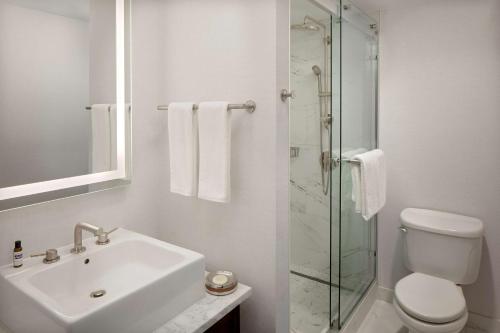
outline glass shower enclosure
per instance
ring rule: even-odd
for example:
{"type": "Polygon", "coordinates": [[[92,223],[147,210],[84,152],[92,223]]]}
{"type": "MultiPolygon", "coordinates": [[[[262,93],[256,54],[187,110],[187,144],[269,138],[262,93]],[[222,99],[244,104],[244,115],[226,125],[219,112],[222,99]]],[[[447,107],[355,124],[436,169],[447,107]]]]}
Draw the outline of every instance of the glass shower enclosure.
{"type": "Polygon", "coordinates": [[[377,30],[376,23],[348,1],[339,1],[334,8],[324,8],[312,0],[291,0],[290,37],[290,75],[291,89],[295,94],[295,98],[290,100],[290,268],[290,332],[299,333],[332,332],[339,331],[376,277],[376,218],[365,222],[353,201],[350,159],[355,155],[377,147],[377,30]]]}

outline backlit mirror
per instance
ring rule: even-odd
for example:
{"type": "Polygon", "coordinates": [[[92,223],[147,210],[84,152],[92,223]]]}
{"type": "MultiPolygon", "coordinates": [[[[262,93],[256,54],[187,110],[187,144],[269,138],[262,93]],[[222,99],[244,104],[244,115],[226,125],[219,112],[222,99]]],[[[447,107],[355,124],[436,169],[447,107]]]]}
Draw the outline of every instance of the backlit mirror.
{"type": "Polygon", "coordinates": [[[129,4],[127,0],[0,0],[0,210],[12,208],[108,188],[126,183],[129,178],[131,111],[128,74],[129,4]]]}

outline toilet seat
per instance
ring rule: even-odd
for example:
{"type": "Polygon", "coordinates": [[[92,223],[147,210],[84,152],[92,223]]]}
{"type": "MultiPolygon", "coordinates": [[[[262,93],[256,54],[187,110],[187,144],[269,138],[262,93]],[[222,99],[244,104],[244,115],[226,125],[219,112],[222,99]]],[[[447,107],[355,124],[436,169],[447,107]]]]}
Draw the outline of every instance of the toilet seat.
{"type": "Polygon", "coordinates": [[[421,273],[414,273],[402,279],[396,284],[395,291],[395,298],[399,306],[405,313],[414,318],[428,323],[441,324],[452,322],[462,317],[467,310],[464,296],[461,288],[451,281],[421,273]]]}

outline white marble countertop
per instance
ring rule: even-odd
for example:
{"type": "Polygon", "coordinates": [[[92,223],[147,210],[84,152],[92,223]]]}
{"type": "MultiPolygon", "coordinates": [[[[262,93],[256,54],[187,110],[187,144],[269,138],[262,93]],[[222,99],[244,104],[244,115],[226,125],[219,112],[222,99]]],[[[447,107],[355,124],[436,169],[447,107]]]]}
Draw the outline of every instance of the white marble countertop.
{"type": "Polygon", "coordinates": [[[237,289],[234,293],[224,296],[214,296],[207,293],[205,297],[185,310],[184,312],[175,317],[164,325],[152,333],[200,333],[205,331],[243,302],[251,296],[251,288],[243,284],[239,283],[237,289]]]}

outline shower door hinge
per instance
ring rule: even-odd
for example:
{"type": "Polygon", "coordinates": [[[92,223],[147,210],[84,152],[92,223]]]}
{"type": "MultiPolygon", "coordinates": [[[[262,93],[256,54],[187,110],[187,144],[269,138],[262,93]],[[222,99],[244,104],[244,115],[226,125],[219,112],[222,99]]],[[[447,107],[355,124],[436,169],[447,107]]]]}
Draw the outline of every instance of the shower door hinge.
{"type": "Polygon", "coordinates": [[[332,156],[334,157],[331,157],[331,163],[330,163],[332,170],[338,167],[339,166],[341,161],[339,160],[341,159],[336,156],[332,156]]]}

